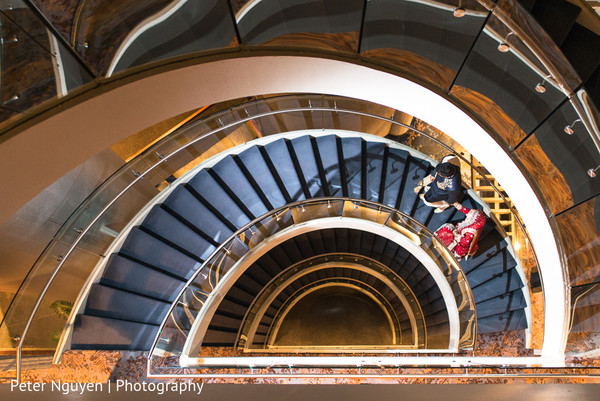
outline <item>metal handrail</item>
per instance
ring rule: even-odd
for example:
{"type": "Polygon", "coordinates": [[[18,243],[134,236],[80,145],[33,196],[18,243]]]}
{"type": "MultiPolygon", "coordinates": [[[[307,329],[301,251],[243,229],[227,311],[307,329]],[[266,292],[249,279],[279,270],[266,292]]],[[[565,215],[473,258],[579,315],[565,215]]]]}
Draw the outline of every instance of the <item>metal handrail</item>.
{"type": "MultiPolygon", "coordinates": [[[[216,256],[241,234],[266,218],[277,215],[286,210],[311,203],[329,201],[333,201],[356,202],[370,205],[390,213],[395,213],[410,221],[419,227],[421,231],[427,235],[432,241],[443,249],[447,249],[428,228],[408,215],[391,207],[367,200],[344,197],[328,197],[326,198],[315,198],[294,202],[273,210],[251,221],[239,229],[219,245],[206,260],[187,281],[180,291],[178,295],[172,303],[168,311],[165,315],[160,325],[148,355],[148,370],[150,367],[150,363],[161,334],[161,330],[165,325],[171,314],[177,305],[182,296],[199,275],[211,261],[216,256]]],[[[462,279],[468,283],[460,265],[449,251],[446,256],[451,260],[450,264],[462,279]]],[[[467,296],[470,301],[474,300],[470,285],[466,285],[467,296]]],[[[472,302],[472,309],[475,310],[475,303],[472,302]]],[[[472,328],[476,331],[476,325],[472,328]]]]}
{"type": "MultiPolygon", "coordinates": [[[[544,49],[536,45],[534,40],[525,36],[522,40],[542,62],[546,68],[553,73],[558,82],[564,82],[564,79],[560,75],[557,69],[555,69],[553,63],[544,54],[544,49]]],[[[26,332],[28,331],[34,316],[44,295],[47,291],[59,270],[60,270],[66,259],[71,253],[75,247],[73,245],[69,250],[52,275],[51,275],[49,283],[44,287],[43,292],[37,302],[26,326],[26,329],[19,343],[19,354],[22,347],[25,337],[26,332]]],[[[502,20],[512,31],[517,31],[518,34],[519,27],[514,21],[510,20],[510,16],[508,16],[502,20]]],[[[515,215],[515,219],[521,228],[525,235],[526,239],[530,245],[531,243],[529,235],[519,217],[515,215]]],[[[589,130],[589,122],[586,126],[592,135],[595,145],[600,148],[598,139],[597,130],[593,131],[593,132],[589,130]],[[596,137],[593,136],[594,132],[596,133],[596,137]]],[[[538,263],[537,256],[531,245],[530,248],[536,264],[538,263]]],[[[426,136],[435,141],[435,138],[431,138],[427,134],[420,132],[413,128],[409,128],[412,130],[426,136]]],[[[85,233],[83,231],[75,243],[78,243],[85,233]]],[[[105,213],[106,211],[114,202],[112,202],[109,206],[101,211],[101,213],[105,213]]],[[[572,100],[575,96],[571,93],[570,97],[572,100]]],[[[495,191],[502,195],[493,185],[495,191]]],[[[459,154],[455,155],[464,160],[459,154]]],[[[486,3],[485,1],[481,1],[482,5],[486,3]]],[[[129,189],[131,186],[130,184],[125,190],[129,189]]],[[[96,218],[93,223],[97,222],[98,218],[96,218]]],[[[90,225],[85,232],[89,231],[90,225]]],[[[122,194],[121,192],[118,196],[119,198],[122,194]]],[[[572,92],[571,88],[567,89],[572,92]]],[[[440,145],[445,146],[441,142],[440,145]]],[[[577,110],[578,114],[581,111],[577,110]]],[[[17,359],[21,358],[19,355],[17,359]]],[[[492,11],[494,10],[492,6],[492,11]]],[[[403,124],[399,124],[404,126],[403,124]]]]}
{"type": "Polygon", "coordinates": [[[455,377],[454,371],[464,370],[466,375],[460,377],[538,377],[591,378],[600,377],[600,369],[593,365],[565,366],[557,365],[539,366],[539,362],[536,357],[515,357],[505,358],[502,364],[490,363],[491,357],[486,360],[474,360],[469,356],[458,356],[452,357],[443,362],[434,356],[432,361],[421,357],[409,356],[394,356],[390,357],[372,356],[352,356],[345,358],[343,364],[339,358],[310,357],[299,366],[304,372],[308,369],[319,369],[328,368],[326,374],[321,371],[302,373],[291,371],[292,365],[287,361],[302,357],[267,357],[262,361],[254,357],[241,357],[253,362],[248,367],[234,366],[225,368],[219,363],[214,363],[214,358],[208,358],[210,365],[199,367],[195,373],[192,366],[181,372],[181,368],[175,368],[168,366],[155,366],[161,372],[147,377],[156,378],[171,378],[180,379],[184,378],[217,377],[229,378],[234,377],[246,378],[269,377],[369,377],[387,378],[400,377],[455,377]],[[400,373],[403,367],[413,370],[419,370],[425,373],[400,373]],[[315,360],[322,359],[333,359],[335,363],[325,364],[315,360]],[[279,372],[270,373],[265,371],[278,368],[279,372]],[[443,369],[441,373],[432,371],[432,368],[443,369]],[[215,370],[217,373],[200,373],[198,372],[215,370]],[[481,369],[486,373],[472,373],[481,369]],[[228,369],[235,373],[222,373],[228,369]],[[369,374],[369,370],[378,372],[369,374]],[[335,369],[342,370],[338,374],[335,369]],[[499,373],[491,373],[494,369],[499,373]],[[539,373],[546,370],[547,374],[539,373]],[[168,373],[174,370],[178,373],[168,373]],[[556,370],[564,372],[557,374],[556,370]],[[519,373],[508,373],[515,371],[519,373]],[[389,372],[384,371],[389,368],[389,372]],[[595,373],[585,373],[590,371],[595,373]]]}
{"type": "MultiPolygon", "coordinates": [[[[577,287],[590,286],[577,295],[571,302],[571,312],[569,322],[569,332],[570,332],[574,323],[575,313],[577,304],[582,298],[590,293],[595,290],[600,289],[600,282],[594,282],[596,283],[584,284],[577,287]]],[[[570,289],[573,290],[574,286],[570,289]]]]}
{"type": "MultiPolygon", "coordinates": [[[[593,103],[589,100],[580,95],[581,91],[587,93],[585,90],[571,87],[566,79],[554,63],[546,54],[542,46],[532,37],[526,31],[520,24],[498,7],[496,3],[488,4],[488,0],[478,0],[485,6],[508,28],[510,32],[514,33],[522,42],[542,64],[547,71],[556,81],[560,88],[570,101],[579,117],[584,125],[596,148],[600,153],[600,128],[598,124],[597,110],[593,103]]],[[[573,67],[569,64],[572,73],[575,77],[579,78],[573,67]]],[[[528,15],[527,11],[523,10],[522,16],[528,15]]],[[[549,42],[554,45],[554,42],[548,37],[549,42]]],[[[521,7],[518,3],[515,7],[521,7]]],[[[529,17],[533,21],[533,17],[529,17]]]]}
{"type": "MultiPolygon", "coordinates": [[[[427,379],[440,378],[444,379],[453,378],[467,379],[484,378],[522,379],[526,378],[557,379],[600,379],[600,371],[597,366],[549,367],[521,366],[501,366],[482,363],[466,366],[459,364],[451,364],[446,368],[452,371],[436,372],[429,365],[419,369],[424,373],[402,373],[402,369],[398,365],[379,362],[376,364],[357,364],[352,368],[343,368],[341,373],[330,371],[326,373],[321,372],[313,373],[309,372],[305,373],[285,372],[289,366],[275,365],[255,368],[262,370],[270,370],[278,366],[281,372],[277,372],[273,370],[271,374],[263,371],[257,372],[252,367],[245,372],[240,368],[232,373],[222,373],[223,369],[219,369],[214,373],[190,373],[183,375],[165,373],[152,375],[152,378],[171,379],[193,378],[223,378],[227,379],[236,378],[246,379],[269,378],[322,378],[329,379],[334,378],[377,379],[386,378],[390,379],[397,378],[420,378],[427,379]],[[494,369],[498,369],[496,373],[489,372],[494,369]],[[563,372],[555,372],[559,369],[563,372]],[[385,372],[386,368],[390,372],[385,372]]],[[[306,365],[303,370],[323,367],[306,365]]],[[[416,370],[412,365],[411,370],[416,370]]]]}
{"type": "MultiPolygon", "coordinates": [[[[470,161],[439,140],[420,130],[403,123],[395,121],[391,118],[384,117],[362,111],[342,109],[337,106],[331,107],[314,107],[310,103],[308,107],[296,107],[283,110],[271,110],[240,118],[233,122],[222,125],[192,140],[169,154],[165,155],[143,172],[136,175],[134,179],[101,209],[86,227],[80,230],[76,239],[59,261],[59,263],[51,275],[48,281],[39,295],[19,341],[17,349],[17,373],[20,377],[22,347],[28,332],[38,309],[45,295],[56,276],[70,255],[92,227],[104,214],[118,200],[132,187],[159,166],[166,162],[180,152],[192,145],[221,131],[241,125],[254,119],[288,113],[314,111],[345,113],[367,117],[376,119],[409,129],[433,141],[461,159],[475,170],[480,171],[478,167],[474,166],[470,161]]],[[[137,157],[139,157],[152,153],[155,147],[170,137],[164,139],[137,157]]],[[[531,244],[528,233],[524,230],[524,226],[519,218],[515,215],[516,220],[523,230],[528,242],[531,244]]],[[[502,198],[506,199],[494,184],[486,180],[490,185],[502,198]]],[[[122,167],[120,171],[127,170],[132,163],[137,160],[137,158],[122,167]]],[[[90,199],[104,188],[102,184],[89,198],[90,199]]],[[[533,255],[537,265],[537,256],[530,245],[533,255]]],[[[69,220],[60,229],[68,227],[69,220]]],[[[215,114],[229,113],[228,111],[215,114]]],[[[210,115],[207,119],[214,116],[210,115]]]]}

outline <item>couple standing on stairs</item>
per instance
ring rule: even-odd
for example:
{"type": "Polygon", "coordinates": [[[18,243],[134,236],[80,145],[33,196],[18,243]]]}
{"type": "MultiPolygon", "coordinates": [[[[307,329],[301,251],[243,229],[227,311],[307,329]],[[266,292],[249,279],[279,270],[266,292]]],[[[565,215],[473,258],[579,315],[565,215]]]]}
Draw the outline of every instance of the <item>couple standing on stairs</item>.
{"type": "Polygon", "coordinates": [[[444,157],[431,174],[421,180],[414,189],[415,193],[419,194],[423,188],[425,193],[418,195],[427,206],[435,207],[434,213],[442,213],[451,205],[466,215],[465,219],[457,224],[446,223],[437,229],[434,234],[451,252],[459,261],[463,257],[467,258],[474,255],[478,248],[477,242],[486,220],[486,215],[479,209],[468,209],[459,203],[462,196],[460,165],[459,158],[453,155],[449,155],[444,157]]]}

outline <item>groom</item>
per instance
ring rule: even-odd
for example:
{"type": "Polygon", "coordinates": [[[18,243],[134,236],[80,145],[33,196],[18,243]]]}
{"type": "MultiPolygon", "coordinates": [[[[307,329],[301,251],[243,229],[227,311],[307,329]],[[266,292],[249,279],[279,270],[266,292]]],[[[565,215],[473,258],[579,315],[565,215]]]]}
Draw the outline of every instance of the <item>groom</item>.
{"type": "Polygon", "coordinates": [[[441,213],[452,204],[460,201],[462,196],[460,165],[458,157],[450,155],[443,158],[432,173],[420,181],[414,189],[414,192],[418,194],[424,187],[424,193],[419,195],[426,205],[431,207],[435,207],[434,213],[441,213]]]}

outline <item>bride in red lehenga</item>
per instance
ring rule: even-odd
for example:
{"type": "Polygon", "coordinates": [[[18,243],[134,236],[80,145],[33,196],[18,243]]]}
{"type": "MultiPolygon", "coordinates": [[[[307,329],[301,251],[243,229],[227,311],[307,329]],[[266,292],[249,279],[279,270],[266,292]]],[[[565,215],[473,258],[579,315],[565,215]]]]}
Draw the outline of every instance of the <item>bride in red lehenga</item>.
{"type": "Polygon", "coordinates": [[[436,230],[434,234],[452,253],[458,260],[475,255],[478,249],[477,241],[485,223],[487,218],[483,211],[476,209],[468,209],[457,202],[452,205],[467,216],[466,218],[455,226],[450,223],[446,223],[436,230]]]}

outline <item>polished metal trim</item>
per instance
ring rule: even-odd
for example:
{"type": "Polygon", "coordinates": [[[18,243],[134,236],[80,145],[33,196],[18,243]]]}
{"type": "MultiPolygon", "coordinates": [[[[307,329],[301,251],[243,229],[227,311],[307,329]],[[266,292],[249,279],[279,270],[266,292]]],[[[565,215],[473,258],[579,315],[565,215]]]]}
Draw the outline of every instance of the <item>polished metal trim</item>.
{"type": "Polygon", "coordinates": [[[142,34],[153,27],[161,23],[169,18],[183,6],[188,0],[176,0],[152,15],[146,18],[132,29],[127,36],[121,43],[110,62],[105,76],[109,77],[112,75],[121,58],[131,44],[142,34]]]}
{"type": "MultiPolygon", "coordinates": [[[[354,368],[367,367],[379,368],[386,366],[398,368],[405,366],[447,366],[452,368],[471,367],[481,368],[522,366],[526,367],[530,366],[552,368],[565,367],[564,359],[558,359],[550,360],[538,357],[501,357],[479,356],[429,356],[425,359],[421,356],[403,355],[401,356],[346,356],[342,357],[336,356],[292,356],[280,357],[276,356],[258,357],[245,356],[237,357],[212,357],[198,358],[182,357],[180,366],[184,368],[204,367],[206,368],[226,366],[236,368],[270,368],[279,367],[283,368],[298,367],[325,367],[329,368],[344,367],[354,368]]],[[[180,375],[174,375],[168,377],[202,377],[184,372],[180,375]]],[[[159,374],[150,377],[164,377],[159,374]]]]}
{"type": "MultiPolygon", "coordinates": [[[[165,379],[178,379],[183,377],[228,379],[237,378],[243,379],[256,378],[285,378],[338,379],[354,378],[357,379],[381,379],[382,377],[392,379],[431,379],[435,378],[446,379],[450,378],[465,379],[488,379],[492,378],[503,379],[509,379],[513,378],[524,379],[565,379],[569,380],[578,379],[596,379],[600,378],[600,374],[580,374],[574,373],[564,374],[548,373],[550,374],[532,373],[476,373],[472,371],[474,366],[463,368],[466,373],[428,374],[386,374],[378,373],[374,374],[362,373],[345,373],[341,374],[329,373],[312,373],[300,374],[294,373],[284,374],[272,373],[274,374],[236,373],[231,374],[211,373],[206,374],[166,375],[164,374],[154,375],[150,377],[165,379]]],[[[504,365],[503,361],[495,362],[504,365]]]]}
{"type": "MultiPolygon", "coordinates": [[[[572,299],[571,306],[571,312],[569,322],[569,329],[568,327],[569,332],[571,331],[573,324],[574,317],[577,303],[585,296],[591,292],[600,289],[600,283],[597,282],[595,283],[586,284],[590,286],[589,287],[577,295],[573,301],[572,299]]],[[[571,287],[571,291],[573,290],[571,287]]]]}
{"type": "MultiPolygon", "coordinates": [[[[600,114],[594,104],[588,93],[585,89],[580,89],[576,94],[569,99],[571,104],[576,111],[581,121],[584,125],[591,138],[599,154],[600,152],[600,114]]],[[[596,166],[589,166],[592,168],[596,166]]]]}
{"type": "Polygon", "coordinates": [[[494,8],[492,12],[497,18],[521,39],[522,43],[526,45],[553,77],[566,95],[572,97],[574,89],[581,85],[581,80],[573,68],[558,47],[527,11],[519,4],[517,0],[498,0],[497,4],[494,8]]]}

